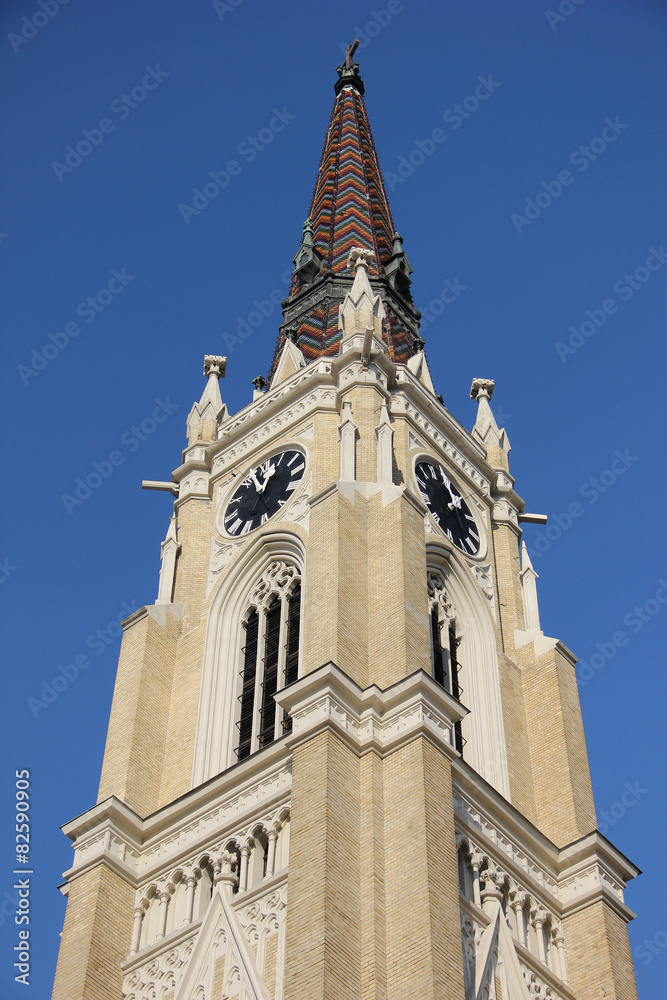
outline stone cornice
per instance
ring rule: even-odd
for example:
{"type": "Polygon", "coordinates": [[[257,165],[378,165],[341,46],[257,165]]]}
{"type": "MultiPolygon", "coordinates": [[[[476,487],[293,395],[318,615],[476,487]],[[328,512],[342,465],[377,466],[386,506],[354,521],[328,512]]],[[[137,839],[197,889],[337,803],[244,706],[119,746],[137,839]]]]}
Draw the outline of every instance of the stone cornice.
{"type": "Polygon", "coordinates": [[[135,887],[155,870],[178,862],[211,842],[212,835],[216,839],[252,823],[256,815],[275,811],[288,802],[291,788],[290,762],[285,740],[281,739],[262,751],[188,792],[173,802],[143,819],[125,804],[112,796],[63,826],[63,832],[74,841],[75,855],[73,867],[64,875],[70,880],[100,863],[112,868],[123,878],[135,887]]]}
{"type": "Polygon", "coordinates": [[[360,754],[373,750],[383,755],[421,735],[425,735],[452,758],[459,755],[451,745],[449,735],[452,726],[467,714],[468,710],[436,683],[424,671],[418,671],[384,690],[374,685],[363,690],[332,662],[325,664],[276,694],[276,702],[293,717],[292,735],[286,739],[291,750],[326,729],[332,729],[360,754]]]}
{"type": "Polygon", "coordinates": [[[563,917],[603,899],[628,922],[634,915],[623,901],[623,892],[628,881],[640,874],[640,870],[598,832],[594,831],[559,850],[555,845],[494,789],[461,760],[456,760],[453,767],[453,785],[458,829],[489,850],[506,865],[517,866],[535,882],[559,901],[563,917]]]}
{"type": "Polygon", "coordinates": [[[454,442],[470,461],[488,470],[487,479],[492,480],[495,472],[487,462],[485,449],[472,435],[470,431],[455,418],[447,408],[440,404],[432,394],[406,366],[399,366],[395,380],[398,388],[410,388],[425,414],[434,424],[450,441],[454,442]]]}

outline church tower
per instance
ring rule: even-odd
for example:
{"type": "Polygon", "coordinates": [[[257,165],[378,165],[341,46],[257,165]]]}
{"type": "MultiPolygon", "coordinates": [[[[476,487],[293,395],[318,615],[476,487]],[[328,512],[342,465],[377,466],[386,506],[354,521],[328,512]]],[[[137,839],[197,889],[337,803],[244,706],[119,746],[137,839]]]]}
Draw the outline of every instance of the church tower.
{"type": "Polygon", "coordinates": [[[411,268],[390,211],[363,99],[364,89],[352,48],[338,71],[334,105],[273,358],[244,409],[229,414],[220,390],[227,359],[206,355],[204,392],[187,417],[188,447],[169,484],[176,501],[164,542],[157,600],[126,618],[97,804],[63,827],[76,852],[66,879],[67,907],[53,1000],[576,1000],[637,1000],[623,891],[638,871],[597,829],[572,653],[540,629],[535,573],[521,539],[521,523],[544,519],[527,513],[509,470],[509,441],[490,410],[493,380],[472,379],[477,418],[471,433],[454,418],[434,390],[411,292],[411,268]]]}

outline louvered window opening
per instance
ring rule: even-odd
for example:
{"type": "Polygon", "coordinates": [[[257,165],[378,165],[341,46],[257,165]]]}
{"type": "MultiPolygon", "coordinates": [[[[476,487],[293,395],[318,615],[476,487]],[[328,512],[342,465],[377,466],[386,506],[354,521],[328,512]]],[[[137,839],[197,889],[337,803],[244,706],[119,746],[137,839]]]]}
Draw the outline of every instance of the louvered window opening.
{"type": "MultiPolygon", "coordinates": [[[[448,645],[443,647],[442,638],[442,631],[444,624],[440,618],[438,605],[434,604],[431,610],[432,673],[434,680],[457,700],[461,700],[462,690],[459,680],[460,665],[457,653],[462,637],[456,635],[456,627],[454,621],[450,621],[448,627],[448,645]]],[[[463,751],[466,741],[462,735],[461,722],[456,722],[454,729],[455,745],[458,752],[463,756],[463,751]]]]}
{"type": "Polygon", "coordinates": [[[245,638],[242,654],[243,665],[241,673],[240,713],[237,725],[239,734],[237,757],[239,761],[271,744],[278,736],[292,731],[292,719],[275,704],[276,691],[298,679],[301,588],[298,582],[286,598],[275,596],[265,610],[251,612],[244,624],[245,638]]]}

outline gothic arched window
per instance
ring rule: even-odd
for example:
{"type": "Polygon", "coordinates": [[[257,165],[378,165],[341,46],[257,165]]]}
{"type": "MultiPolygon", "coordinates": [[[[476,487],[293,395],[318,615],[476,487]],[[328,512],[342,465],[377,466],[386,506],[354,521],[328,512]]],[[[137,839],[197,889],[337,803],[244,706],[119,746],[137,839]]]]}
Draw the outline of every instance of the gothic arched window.
{"type": "Polygon", "coordinates": [[[274,561],[268,568],[253,590],[244,622],[244,631],[239,701],[237,757],[239,761],[265,747],[284,734],[291,731],[292,720],[274,701],[275,692],[298,678],[301,589],[297,568],[281,561],[274,561]]]}
{"type": "MultiPolygon", "coordinates": [[[[460,701],[461,691],[459,680],[459,667],[458,650],[462,637],[457,630],[457,615],[455,609],[447,597],[444,578],[438,571],[428,571],[427,580],[430,617],[431,647],[431,670],[434,681],[460,701]]],[[[461,722],[456,722],[454,729],[454,743],[459,753],[463,755],[464,741],[461,730],[461,722]]]]}

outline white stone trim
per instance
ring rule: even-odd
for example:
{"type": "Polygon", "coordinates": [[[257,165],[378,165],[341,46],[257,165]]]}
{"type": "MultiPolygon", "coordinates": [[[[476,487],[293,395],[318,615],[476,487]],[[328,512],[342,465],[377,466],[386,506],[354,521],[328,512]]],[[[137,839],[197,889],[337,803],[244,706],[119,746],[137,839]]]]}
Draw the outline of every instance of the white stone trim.
{"type": "Polygon", "coordinates": [[[372,750],[385,754],[422,734],[427,736],[450,756],[457,756],[456,750],[450,745],[450,728],[465,715],[466,709],[439,686],[424,671],[418,671],[383,691],[374,684],[363,690],[333,663],[327,663],[278,693],[275,700],[293,717],[293,731],[285,743],[291,748],[309,739],[322,729],[333,728],[360,754],[372,750]]]}
{"type": "Polygon", "coordinates": [[[428,536],[426,544],[427,570],[439,573],[444,580],[449,600],[457,610],[462,640],[459,652],[459,681],[463,690],[462,699],[470,714],[462,721],[462,734],[466,741],[464,759],[506,798],[510,800],[510,788],[502,706],[496,637],[487,601],[457,553],[437,536],[428,536]]]}
{"type": "Polygon", "coordinates": [[[304,575],[306,562],[305,546],[300,536],[280,524],[252,538],[238,557],[234,573],[224,577],[214,597],[209,611],[205,641],[192,781],[193,787],[235,763],[237,697],[241,666],[241,651],[243,643],[242,623],[253,587],[272,562],[282,559],[298,568],[305,591],[304,575]]]}

